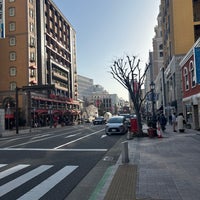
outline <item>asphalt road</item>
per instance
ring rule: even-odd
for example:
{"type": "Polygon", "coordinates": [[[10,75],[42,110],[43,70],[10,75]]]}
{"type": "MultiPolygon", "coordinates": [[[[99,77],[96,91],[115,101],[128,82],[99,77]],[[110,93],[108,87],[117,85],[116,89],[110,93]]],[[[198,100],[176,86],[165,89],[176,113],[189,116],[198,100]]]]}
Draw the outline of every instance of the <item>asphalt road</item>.
{"type": "MultiPolygon", "coordinates": [[[[21,200],[26,199],[38,199],[59,200],[66,199],[71,192],[76,188],[83,178],[87,177],[87,176],[92,169],[94,170],[98,163],[104,163],[100,165],[103,166],[101,173],[110,165],[114,164],[117,160],[120,153],[119,142],[126,136],[119,136],[115,135],[111,136],[106,136],[104,130],[104,125],[100,125],[94,126],[87,124],[85,125],[71,126],[53,129],[43,129],[42,132],[14,136],[0,139],[0,199],[3,200],[17,199],[21,200]]],[[[88,191],[84,191],[84,195],[88,197],[98,182],[98,178],[93,179],[88,183],[88,191]]],[[[99,174],[99,179],[102,177],[99,174]]]]}

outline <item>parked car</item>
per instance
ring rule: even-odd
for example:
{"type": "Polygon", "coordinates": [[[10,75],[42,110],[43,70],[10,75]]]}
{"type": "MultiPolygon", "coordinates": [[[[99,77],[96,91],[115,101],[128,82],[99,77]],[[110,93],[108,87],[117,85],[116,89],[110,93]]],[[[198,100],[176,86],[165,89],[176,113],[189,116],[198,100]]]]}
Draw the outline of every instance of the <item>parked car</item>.
{"type": "Polygon", "coordinates": [[[96,125],[105,124],[105,120],[104,117],[97,117],[93,120],[93,124],[96,125]]]}
{"type": "Polygon", "coordinates": [[[128,132],[128,123],[125,118],[124,116],[116,116],[112,117],[107,121],[105,129],[105,133],[108,135],[115,134],[124,134],[128,132]]]}

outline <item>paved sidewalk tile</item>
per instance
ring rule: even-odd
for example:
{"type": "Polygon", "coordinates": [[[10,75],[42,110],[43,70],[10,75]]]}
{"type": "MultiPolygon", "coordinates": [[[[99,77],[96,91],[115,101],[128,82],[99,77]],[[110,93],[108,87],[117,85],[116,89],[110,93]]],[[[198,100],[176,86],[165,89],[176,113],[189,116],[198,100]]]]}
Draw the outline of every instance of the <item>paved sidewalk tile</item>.
{"type": "Polygon", "coordinates": [[[168,126],[166,131],[161,139],[155,138],[152,139],[148,138],[135,138],[129,141],[129,149],[130,163],[137,165],[137,177],[136,196],[137,200],[198,200],[200,199],[200,152],[199,148],[200,144],[200,136],[197,131],[188,130],[184,133],[173,133],[170,126],[168,126]]]}

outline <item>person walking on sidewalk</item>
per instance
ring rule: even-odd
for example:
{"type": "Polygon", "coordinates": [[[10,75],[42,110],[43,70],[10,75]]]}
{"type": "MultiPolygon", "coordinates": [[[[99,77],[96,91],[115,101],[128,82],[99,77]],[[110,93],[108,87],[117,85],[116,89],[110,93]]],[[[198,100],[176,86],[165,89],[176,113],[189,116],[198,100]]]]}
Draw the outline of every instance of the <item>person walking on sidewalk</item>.
{"type": "Polygon", "coordinates": [[[185,120],[183,114],[184,113],[179,113],[178,117],[177,118],[177,128],[179,132],[184,132],[184,128],[185,120]]]}
{"type": "Polygon", "coordinates": [[[172,121],[173,131],[176,132],[177,132],[176,129],[176,125],[177,123],[176,118],[176,114],[174,112],[172,115],[172,121]]]}
{"type": "Polygon", "coordinates": [[[158,122],[160,125],[160,127],[162,130],[163,131],[167,128],[165,127],[167,123],[167,120],[164,114],[162,113],[158,118],[158,122]]]}

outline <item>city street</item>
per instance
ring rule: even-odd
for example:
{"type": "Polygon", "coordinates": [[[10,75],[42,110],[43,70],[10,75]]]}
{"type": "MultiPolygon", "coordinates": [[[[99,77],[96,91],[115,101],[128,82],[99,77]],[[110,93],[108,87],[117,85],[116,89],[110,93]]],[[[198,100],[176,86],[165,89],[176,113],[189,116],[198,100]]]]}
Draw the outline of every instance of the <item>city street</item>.
{"type": "MultiPolygon", "coordinates": [[[[60,128],[44,129],[40,132],[36,133],[36,132],[20,135],[16,135],[8,137],[4,137],[0,139],[0,199],[46,199],[50,200],[61,199],[65,199],[68,195],[77,185],[95,166],[98,162],[108,158],[106,155],[113,146],[120,142],[125,136],[120,136],[116,135],[109,137],[105,135],[104,125],[92,126],[94,125],[85,124],[87,125],[69,126],[60,128]]],[[[116,162],[120,154],[120,147],[115,152],[107,163],[111,165],[116,162]]],[[[88,189],[88,197],[98,182],[98,180],[94,183],[87,183],[93,185],[90,192],[88,189]]]]}

